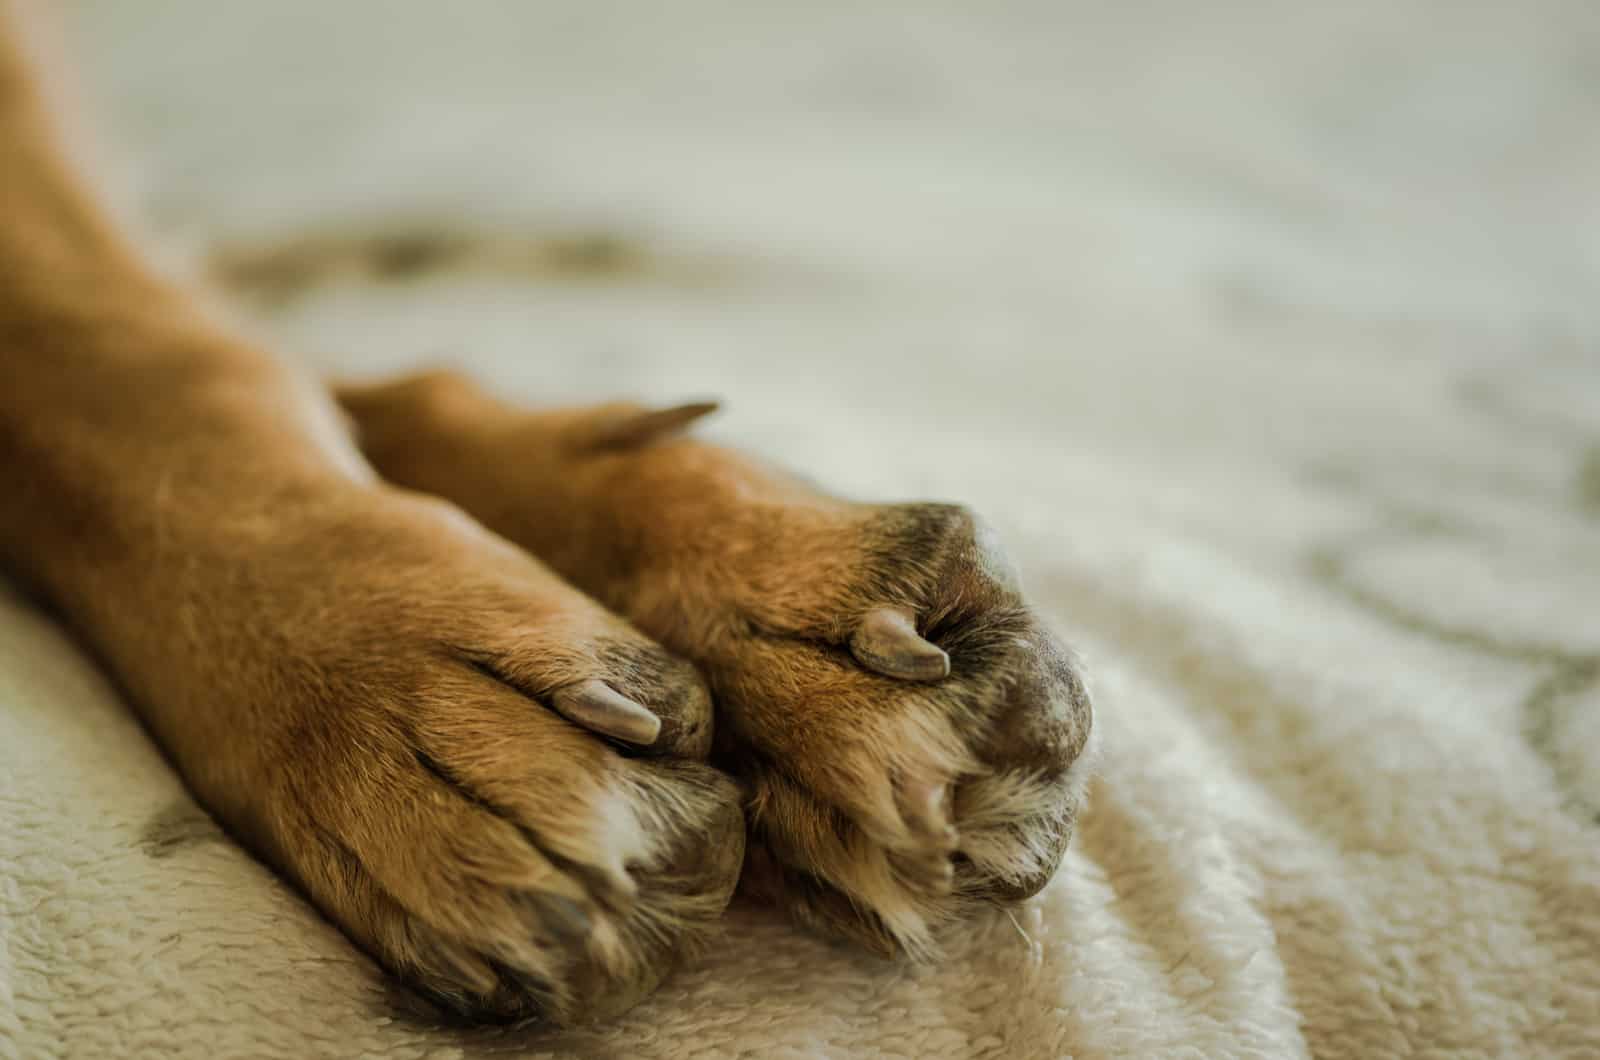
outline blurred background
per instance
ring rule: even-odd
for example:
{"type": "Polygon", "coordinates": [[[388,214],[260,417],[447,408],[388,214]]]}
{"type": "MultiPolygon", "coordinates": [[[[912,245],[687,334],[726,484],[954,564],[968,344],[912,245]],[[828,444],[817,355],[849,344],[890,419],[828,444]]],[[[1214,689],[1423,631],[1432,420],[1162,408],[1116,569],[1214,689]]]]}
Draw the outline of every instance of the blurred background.
{"type": "MultiPolygon", "coordinates": [[[[1242,588],[1253,577],[1296,600],[1342,600],[1390,629],[1469,656],[1520,689],[1532,658],[1590,658],[1600,647],[1600,9],[1588,2],[1124,3],[495,3],[420,4],[81,0],[68,9],[68,48],[86,82],[95,126],[129,176],[130,206],[166,241],[183,249],[260,336],[328,373],[370,375],[451,362],[532,403],[721,396],[728,406],[711,430],[858,495],[963,499],[1001,524],[1045,604],[1086,639],[1082,586],[1192,585],[1209,629],[1231,605],[1247,640],[1271,625],[1242,588]]],[[[1518,694],[1473,684],[1473,710],[1513,722],[1518,694]]],[[[1299,652],[1314,628],[1278,631],[1299,652]]],[[[1593,705],[1566,721],[1600,728],[1593,705]]]]}
{"type": "MultiPolygon", "coordinates": [[[[750,1055],[752,1033],[784,1056],[1415,1055],[1594,1055],[1600,776],[1600,6],[1590,0],[1271,2],[732,3],[75,0],[65,6],[66,45],[128,206],[263,340],[328,374],[368,376],[451,362],[529,403],[723,397],[709,431],[861,497],[965,500],[1000,527],[1036,606],[1088,657],[1104,753],[1064,869],[1016,918],[973,927],[939,966],[888,965],[828,946],[760,910],[735,909],[722,944],[603,1037],[602,1056],[750,1055]]],[[[57,918],[115,905],[131,933],[106,933],[91,1007],[203,1052],[233,1034],[307,1056],[334,1042],[450,1045],[437,1029],[402,1025],[340,939],[236,850],[216,843],[158,863],[138,851],[138,822],[193,807],[88,664],[18,603],[0,616],[0,683],[60,672],[56,693],[6,692],[37,735],[14,740],[18,772],[60,815],[23,817],[23,834],[69,836],[80,882],[36,871],[17,902],[57,918]],[[112,814],[83,799],[89,778],[119,785],[112,814]],[[101,689],[93,713],[58,689],[101,689]]],[[[16,996],[57,997],[40,972],[16,996]]]]}
{"type": "Polygon", "coordinates": [[[1409,462],[1435,479],[1478,470],[1555,489],[1573,467],[1534,458],[1560,423],[1593,423],[1600,229],[1600,11],[1586,3],[1109,3],[496,3],[412,4],[79,2],[71,42],[98,104],[98,126],[134,171],[137,209],[165,235],[183,240],[281,345],[337,370],[368,372],[455,358],[536,399],[716,392],[730,400],[731,421],[815,441],[856,424],[915,443],[983,420],[986,450],[1126,446],[1155,461],[1291,466],[1313,460],[1409,462]],[[1467,457],[1460,406],[1491,376],[1502,399],[1552,430],[1512,432],[1467,457]]]}

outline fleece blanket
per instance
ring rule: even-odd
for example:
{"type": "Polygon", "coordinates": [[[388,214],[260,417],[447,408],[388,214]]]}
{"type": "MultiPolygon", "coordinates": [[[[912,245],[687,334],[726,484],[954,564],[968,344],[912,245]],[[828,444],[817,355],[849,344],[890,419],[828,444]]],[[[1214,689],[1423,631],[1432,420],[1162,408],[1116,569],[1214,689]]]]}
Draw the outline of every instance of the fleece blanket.
{"type": "Polygon", "coordinates": [[[1600,1057],[1600,165],[1600,36],[1586,0],[1467,5],[1425,0],[1324,4],[1005,4],[423,4],[73,3],[65,33],[103,138],[126,163],[125,201],[214,283],[241,324],[322,371],[359,375],[452,361],[530,402],[720,395],[728,405],[710,431],[859,495],[962,499],[999,525],[1039,606],[1089,658],[1102,748],[1088,812],[1058,878],[1016,915],[972,924],[935,964],[887,963],[807,936],[760,907],[731,910],[722,942],[616,1025],[568,1033],[442,1029],[417,1020],[365,958],[201,813],[108,683],[56,622],[10,590],[0,595],[0,1057],[1180,1057],[1600,1057]]]}

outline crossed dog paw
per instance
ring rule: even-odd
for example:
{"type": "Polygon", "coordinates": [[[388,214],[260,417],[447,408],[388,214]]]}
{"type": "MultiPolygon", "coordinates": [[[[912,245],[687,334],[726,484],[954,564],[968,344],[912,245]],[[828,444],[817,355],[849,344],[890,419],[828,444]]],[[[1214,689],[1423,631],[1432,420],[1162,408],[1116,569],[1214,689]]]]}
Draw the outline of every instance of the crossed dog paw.
{"type": "Polygon", "coordinates": [[[990,531],[966,509],[944,504],[865,505],[832,498],[785,473],[679,433],[710,405],[661,410],[615,405],[537,413],[508,407],[454,376],[430,376],[342,394],[369,458],[389,480],[449,498],[497,532],[526,548],[704,674],[717,705],[714,763],[740,780],[749,827],[744,888],[780,904],[808,925],[883,952],[932,953],[940,929],[981,909],[1030,897],[1050,879],[1069,843],[1082,797],[1082,760],[1093,716],[1076,660],[1028,606],[990,531]]]}

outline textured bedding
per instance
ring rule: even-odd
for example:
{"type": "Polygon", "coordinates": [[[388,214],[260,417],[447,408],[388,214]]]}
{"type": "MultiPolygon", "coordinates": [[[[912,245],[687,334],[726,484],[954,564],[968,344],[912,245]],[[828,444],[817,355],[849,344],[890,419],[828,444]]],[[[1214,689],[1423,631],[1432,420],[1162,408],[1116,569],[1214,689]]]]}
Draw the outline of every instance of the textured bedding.
{"type": "Polygon", "coordinates": [[[951,938],[939,964],[887,963],[804,935],[760,907],[731,910],[723,940],[615,1026],[560,1034],[432,1027],[305,902],[225,839],[195,805],[107,680],[54,620],[13,590],[0,591],[0,1057],[529,1057],[1600,1056],[1600,285],[1600,28],[1588,3],[1271,5],[895,4],[457,5],[116,3],[74,3],[66,35],[133,205],[247,327],[323,372],[364,375],[450,361],[531,402],[722,396],[727,409],[707,430],[858,495],[971,502],[997,523],[1040,607],[1090,660],[1100,749],[1090,808],[1060,874],[1036,900],[951,938]]]}

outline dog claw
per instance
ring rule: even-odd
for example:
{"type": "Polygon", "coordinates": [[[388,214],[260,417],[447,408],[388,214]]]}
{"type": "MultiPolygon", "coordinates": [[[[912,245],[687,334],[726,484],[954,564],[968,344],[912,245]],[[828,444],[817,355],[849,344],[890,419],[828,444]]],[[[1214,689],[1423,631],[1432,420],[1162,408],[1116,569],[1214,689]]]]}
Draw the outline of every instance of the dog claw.
{"type": "Polygon", "coordinates": [[[585,441],[588,447],[596,449],[619,449],[632,448],[681,432],[694,422],[718,410],[719,404],[714,401],[701,401],[665,408],[641,410],[626,414],[595,429],[585,441]]]}
{"type": "Polygon", "coordinates": [[[915,681],[932,681],[947,677],[950,672],[950,660],[946,652],[921,637],[909,615],[897,609],[881,608],[868,613],[852,636],[850,647],[856,660],[869,669],[886,676],[915,681]]]}
{"type": "Polygon", "coordinates": [[[657,738],[661,727],[660,719],[643,706],[617,692],[601,680],[591,679],[557,689],[550,698],[555,710],[573,722],[598,733],[635,744],[648,746],[657,738]]]}

